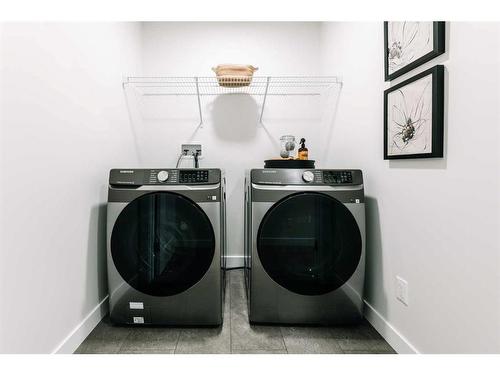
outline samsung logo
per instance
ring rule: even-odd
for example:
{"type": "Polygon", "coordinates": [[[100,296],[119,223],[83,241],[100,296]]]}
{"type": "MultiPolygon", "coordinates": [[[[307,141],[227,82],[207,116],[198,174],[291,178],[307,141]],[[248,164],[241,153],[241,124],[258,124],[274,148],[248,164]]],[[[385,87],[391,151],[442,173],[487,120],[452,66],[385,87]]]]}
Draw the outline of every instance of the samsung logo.
{"type": "Polygon", "coordinates": [[[126,174],[132,174],[135,172],[132,170],[120,170],[119,173],[126,174]]]}
{"type": "Polygon", "coordinates": [[[265,174],[269,173],[270,174],[274,174],[278,172],[275,170],[264,170],[261,172],[265,174]]]}

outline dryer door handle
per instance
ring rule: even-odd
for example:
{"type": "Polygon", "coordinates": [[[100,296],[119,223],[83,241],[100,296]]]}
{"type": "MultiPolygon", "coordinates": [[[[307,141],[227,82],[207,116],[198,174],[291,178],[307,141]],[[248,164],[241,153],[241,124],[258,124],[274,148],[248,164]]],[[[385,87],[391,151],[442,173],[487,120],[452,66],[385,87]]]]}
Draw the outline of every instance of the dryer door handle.
{"type": "Polygon", "coordinates": [[[257,190],[280,191],[357,191],[363,189],[363,184],[355,185],[344,185],[340,186],[322,185],[314,185],[316,186],[308,185],[270,185],[256,184],[252,183],[252,188],[257,190]]]}

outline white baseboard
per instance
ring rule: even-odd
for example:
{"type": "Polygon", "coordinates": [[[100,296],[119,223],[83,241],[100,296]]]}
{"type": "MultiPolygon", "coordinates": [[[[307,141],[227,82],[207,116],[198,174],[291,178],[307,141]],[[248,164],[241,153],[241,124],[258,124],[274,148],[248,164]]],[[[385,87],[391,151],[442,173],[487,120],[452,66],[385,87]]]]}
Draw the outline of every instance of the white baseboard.
{"type": "Polygon", "coordinates": [[[108,312],[108,296],[106,296],[73,330],[57,347],[53,352],[53,354],[72,354],[92,331],[108,312]]]}
{"type": "Polygon", "coordinates": [[[364,303],[365,307],[364,316],[372,325],[397,353],[402,354],[419,354],[419,352],[397,329],[384,319],[384,317],[371,305],[365,300],[364,303]]]}
{"type": "Polygon", "coordinates": [[[228,268],[243,267],[244,265],[244,256],[242,255],[230,255],[226,256],[226,267],[228,268]]]}

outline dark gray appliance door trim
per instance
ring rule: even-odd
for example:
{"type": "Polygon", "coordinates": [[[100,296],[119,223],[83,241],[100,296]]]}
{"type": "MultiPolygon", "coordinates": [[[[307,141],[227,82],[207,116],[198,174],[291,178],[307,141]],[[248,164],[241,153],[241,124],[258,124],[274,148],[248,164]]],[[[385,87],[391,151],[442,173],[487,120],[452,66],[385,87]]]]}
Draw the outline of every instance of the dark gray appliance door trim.
{"type": "Polygon", "coordinates": [[[221,202],[221,184],[216,184],[214,185],[192,186],[141,186],[137,188],[119,188],[109,187],[108,192],[108,202],[129,202],[143,195],[157,191],[167,191],[177,193],[187,197],[198,203],[207,202],[221,202]]]}

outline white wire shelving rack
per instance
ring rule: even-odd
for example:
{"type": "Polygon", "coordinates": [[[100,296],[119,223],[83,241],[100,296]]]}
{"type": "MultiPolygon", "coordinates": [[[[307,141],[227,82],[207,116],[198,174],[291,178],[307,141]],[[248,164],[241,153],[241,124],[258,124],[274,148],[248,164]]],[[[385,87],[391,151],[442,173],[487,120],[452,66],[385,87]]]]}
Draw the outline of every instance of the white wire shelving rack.
{"type": "Polygon", "coordinates": [[[225,82],[230,86],[220,86],[216,76],[208,77],[144,77],[131,76],[123,78],[123,89],[134,88],[141,96],[196,96],[197,100],[200,125],[203,124],[203,119],[201,98],[207,96],[228,95],[251,95],[261,98],[261,107],[259,121],[262,122],[266,101],[269,96],[320,96],[329,92],[333,89],[342,87],[342,81],[340,77],[334,76],[254,76],[249,86],[235,87],[231,86],[231,82],[225,82]]]}

